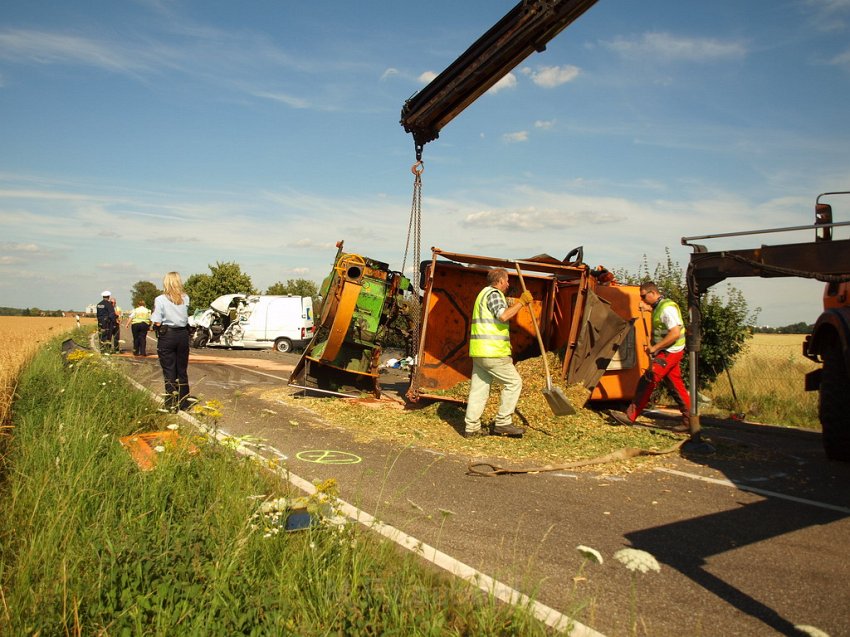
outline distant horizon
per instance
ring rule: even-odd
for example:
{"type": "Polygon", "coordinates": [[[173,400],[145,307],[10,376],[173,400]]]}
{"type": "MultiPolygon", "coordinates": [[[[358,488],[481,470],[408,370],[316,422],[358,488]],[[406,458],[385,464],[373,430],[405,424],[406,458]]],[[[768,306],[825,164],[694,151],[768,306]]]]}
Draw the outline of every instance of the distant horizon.
{"type": "MultiPolygon", "coordinates": [[[[0,306],[0,316],[9,315],[4,313],[7,310],[12,310],[19,311],[36,309],[42,312],[59,312],[75,314],[95,314],[80,310],[50,309],[34,306],[33,307],[21,308],[9,306],[0,306]]],[[[798,321],[780,325],[753,325],[754,328],[777,329],[781,329],[800,324],[804,324],[810,327],[814,325],[814,320],[810,323],[803,321],[798,321]]],[[[38,315],[31,318],[43,318],[38,315]]]]}
{"type": "MultiPolygon", "coordinates": [[[[202,272],[216,261],[240,263],[260,290],[293,277],[320,282],[332,266],[336,243],[410,274],[433,246],[453,252],[513,259],[544,253],[560,258],[581,245],[588,264],[632,271],[670,259],[686,267],[692,248],[681,245],[681,237],[811,225],[818,193],[849,190],[850,4],[847,0],[717,0],[711,3],[600,0],[544,47],[524,60],[443,128],[423,152],[421,228],[410,228],[414,142],[398,123],[402,106],[517,4],[517,0],[466,3],[432,0],[427,9],[410,3],[287,2],[86,2],[6,0],[0,30],[0,140],[0,305],[72,307],[103,289],[130,290],[137,280],[160,281],[167,271],[202,272]],[[415,255],[408,238],[421,240],[422,254],[415,255]]],[[[802,279],[732,280],[765,324],[812,320],[821,312],[822,284],[802,279]]],[[[777,235],[700,240],[711,251],[815,240],[813,230],[777,235]]],[[[831,197],[836,221],[850,220],[850,197],[831,197]]],[[[850,228],[836,228],[836,238],[847,238],[850,228]]]]}

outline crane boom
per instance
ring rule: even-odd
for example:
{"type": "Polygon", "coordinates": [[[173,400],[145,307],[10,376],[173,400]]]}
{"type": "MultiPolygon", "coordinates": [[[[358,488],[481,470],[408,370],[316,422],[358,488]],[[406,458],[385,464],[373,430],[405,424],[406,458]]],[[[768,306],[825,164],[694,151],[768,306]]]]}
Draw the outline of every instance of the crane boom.
{"type": "Polygon", "coordinates": [[[421,160],[423,145],[437,138],[441,129],[516,66],[535,51],[542,52],[548,42],[591,7],[598,0],[521,0],[518,4],[424,88],[407,100],[402,109],[400,122],[406,131],[413,134],[417,160],[421,160]]]}

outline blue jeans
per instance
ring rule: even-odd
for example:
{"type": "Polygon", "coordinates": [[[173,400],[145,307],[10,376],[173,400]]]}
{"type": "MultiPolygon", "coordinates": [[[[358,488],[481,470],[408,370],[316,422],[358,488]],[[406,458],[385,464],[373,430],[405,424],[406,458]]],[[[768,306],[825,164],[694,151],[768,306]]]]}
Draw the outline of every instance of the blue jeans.
{"type": "Polygon", "coordinates": [[[522,379],[514,366],[510,357],[498,358],[490,358],[474,357],[470,387],[465,418],[465,432],[477,432],[481,427],[480,419],[489,398],[491,384],[494,380],[500,382],[503,386],[500,398],[499,410],[495,420],[495,427],[502,427],[512,424],[512,419],[522,388],[522,379]]]}

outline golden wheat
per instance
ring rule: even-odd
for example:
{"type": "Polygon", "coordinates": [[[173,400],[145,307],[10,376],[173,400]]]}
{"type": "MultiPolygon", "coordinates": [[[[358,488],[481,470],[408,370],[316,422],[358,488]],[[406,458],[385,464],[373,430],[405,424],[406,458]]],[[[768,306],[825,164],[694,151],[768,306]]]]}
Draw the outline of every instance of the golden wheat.
{"type": "MultiPolygon", "coordinates": [[[[76,321],[73,316],[63,317],[34,317],[0,316],[0,333],[5,339],[6,345],[0,349],[0,427],[7,428],[11,405],[20,372],[31,359],[40,345],[57,335],[70,331],[76,327],[76,321]]],[[[94,319],[83,318],[81,322],[85,324],[94,323],[94,319]]]]}
{"type": "Polygon", "coordinates": [[[817,393],[804,391],[804,377],[806,373],[818,368],[817,364],[802,355],[804,335],[789,335],[755,334],[740,357],[729,370],[729,374],[721,373],[708,392],[715,401],[737,412],[743,412],[760,421],[817,428],[817,393]]]}

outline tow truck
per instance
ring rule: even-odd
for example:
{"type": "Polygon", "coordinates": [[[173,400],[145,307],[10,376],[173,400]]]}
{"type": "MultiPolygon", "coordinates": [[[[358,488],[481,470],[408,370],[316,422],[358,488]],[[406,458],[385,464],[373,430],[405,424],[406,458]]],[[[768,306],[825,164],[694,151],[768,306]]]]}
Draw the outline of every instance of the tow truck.
{"type": "MultiPolygon", "coordinates": [[[[819,392],[819,417],[822,427],[825,453],[829,459],[850,461],[850,293],[850,240],[833,240],[833,229],[850,223],[833,221],[831,205],[820,200],[850,192],[829,192],[819,195],[816,201],[814,225],[699,236],[682,238],[682,244],[693,248],[687,273],[689,322],[687,345],[689,356],[691,406],[691,449],[708,446],[701,443],[697,375],[701,336],[700,296],[711,286],[730,277],[806,277],[826,282],[823,311],[804,344],[804,355],[823,366],[805,377],[805,390],[819,392]],[[816,231],[814,242],[765,246],[749,250],[710,251],[697,240],[811,229],[816,231]]],[[[430,83],[403,104],[400,123],[413,137],[417,163],[421,164],[424,144],[439,138],[441,129],[533,52],[543,52],[548,42],[593,6],[597,0],[522,0],[430,83]]],[[[427,288],[437,275],[438,260],[434,258],[426,282],[423,324],[427,326],[430,292],[427,288]]],[[[440,374],[442,363],[439,357],[431,364],[436,370],[427,384],[439,387],[445,376],[440,374]]],[[[425,339],[427,331],[423,329],[419,360],[427,362],[425,339]]],[[[631,384],[627,382],[619,387],[617,398],[628,398],[631,384]]],[[[633,336],[621,349],[628,349],[637,341],[633,336]]],[[[575,266],[568,256],[560,265],[575,266]]],[[[571,340],[565,343],[568,349],[578,346],[571,340]]],[[[454,364],[451,371],[456,374],[461,367],[454,364]]],[[[422,391],[412,383],[411,393],[422,391]]],[[[566,365],[563,374],[570,380],[566,365]]],[[[455,349],[463,349],[459,341],[455,349]]]]}

